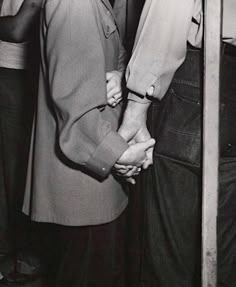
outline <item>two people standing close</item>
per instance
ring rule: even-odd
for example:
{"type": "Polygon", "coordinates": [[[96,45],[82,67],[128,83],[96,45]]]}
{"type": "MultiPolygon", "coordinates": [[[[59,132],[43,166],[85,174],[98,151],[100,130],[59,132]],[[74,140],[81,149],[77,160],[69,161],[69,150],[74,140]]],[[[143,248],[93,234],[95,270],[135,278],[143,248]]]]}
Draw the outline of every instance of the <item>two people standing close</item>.
{"type": "Polygon", "coordinates": [[[151,139],[141,143],[130,145],[117,132],[121,118],[122,104],[118,103],[120,96],[115,83],[119,83],[125,68],[125,54],[120,39],[112,8],[108,0],[69,0],[45,0],[43,6],[40,33],[41,57],[37,106],[33,131],[26,190],[23,211],[35,221],[53,223],[62,246],[55,286],[124,286],[125,275],[124,266],[124,239],[122,231],[124,227],[124,218],[122,214],[128,203],[127,191],[123,181],[117,179],[117,174],[124,174],[125,178],[137,173],[146,160],[146,151],[153,147],[155,141],[151,139]]]}
{"type": "MultiPolygon", "coordinates": [[[[123,120],[119,89],[115,87],[125,69],[125,59],[111,5],[108,0],[47,0],[43,2],[40,30],[40,43],[41,57],[37,106],[33,131],[25,197],[23,210],[35,221],[53,223],[63,247],[60,256],[60,264],[55,286],[124,286],[124,239],[121,235],[124,228],[123,213],[128,201],[127,188],[119,177],[134,183],[133,176],[139,173],[142,166],[146,169],[152,162],[154,141],[151,136],[155,137],[158,143],[154,151],[154,165],[141,175],[145,205],[144,255],[142,268],[144,276],[140,279],[140,286],[176,286],[200,287],[200,250],[201,164],[200,160],[201,148],[201,52],[203,21],[202,0],[184,0],[178,3],[174,0],[146,0],[141,17],[133,52],[127,71],[127,85],[130,92],[123,120]],[[147,129],[147,117],[151,123],[147,129]]],[[[235,286],[236,241],[235,206],[236,167],[235,160],[235,87],[232,77],[236,68],[235,59],[236,34],[234,13],[236,8],[233,0],[224,1],[224,28],[222,48],[222,84],[220,194],[218,229],[219,261],[219,286],[235,286]],[[230,143],[231,149],[225,148],[230,143]]]]}

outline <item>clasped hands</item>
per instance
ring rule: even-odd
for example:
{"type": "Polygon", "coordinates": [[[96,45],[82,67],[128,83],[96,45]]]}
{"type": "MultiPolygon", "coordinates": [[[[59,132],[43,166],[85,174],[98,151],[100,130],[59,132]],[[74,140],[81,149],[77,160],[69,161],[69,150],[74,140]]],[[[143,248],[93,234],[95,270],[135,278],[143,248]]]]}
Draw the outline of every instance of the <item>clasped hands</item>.
{"type": "MultiPolygon", "coordinates": [[[[153,162],[153,151],[155,143],[155,140],[151,138],[150,134],[146,126],[146,117],[147,111],[149,104],[140,104],[132,101],[128,103],[124,116],[122,124],[118,132],[129,144],[129,148],[125,151],[115,164],[113,168],[113,172],[118,176],[124,178],[128,183],[135,184],[134,176],[138,175],[142,169],[147,169],[153,162]]],[[[109,105],[114,108],[122,99],[122,79],[123,73],[117,71],[113,71],[106,74],[107,88],[107,100],[109,105]]]]}
{"type": "Polygon", "coordinates": [[[114,171],[116,175],[122,177],[128,182],[132,184],[136,183],[134,177],[139,174],[142,169],[147,169],[153,162],[153,151],[155,143],[155,140],[151,138],[150,134],[146,126],[146,122],[142,119],[130,119],[128,120],[126,116],[118,132],[129,144],[129,147],[118,160],[114,166],[114,171]]]}

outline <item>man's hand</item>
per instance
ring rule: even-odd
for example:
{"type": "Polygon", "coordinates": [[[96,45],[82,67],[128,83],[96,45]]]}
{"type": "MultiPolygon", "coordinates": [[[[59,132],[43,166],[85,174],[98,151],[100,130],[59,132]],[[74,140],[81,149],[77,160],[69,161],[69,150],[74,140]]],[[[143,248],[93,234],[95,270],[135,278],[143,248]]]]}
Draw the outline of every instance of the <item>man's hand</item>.
{"type": "MultiPolygon", "coordinates": [[[[129,101],[127,108],[125,112],[122,124],[119,130],[120,135],[131,145],[144,143],[150,141],[151,137],[146,125],[147,111],[150,104],[149,103],[145,104],[141,104],[133,101],[129,101]]],[[[142,165],[137,167],[133,165],[124,165],[116,163],[115,168],[117,175],[125,178],[129,183],[136,184],[133,176],[137,175],[141,171],[141,167],[146,170],[153,162],[153,154],[154,144],[149,147],[145,152],[145,160],[143,160],[142,165]]]]}
{"type": "Polygon", "coordinates": [[[143,165],[147,158],[146,152],[155,145],[155,140],[151,138],[151,139],[147,140],[149,141],[132,144],[130,146],[122,155],[119,159],[118,158],[117,164],[121,165],[130,166],[134,166],[139,167],[143,165]]]}
{"type": "Polygon", "coordinates": [[[151,138],[150,137],[147,141],[138,143],[134,143],[130,144],[130,146],[120,158],[114,166],[115,172],[118,176],[125,178],[126,181],[132,183],[130,184],[135,184],[135,181],[133,177],[139,174],[141,170],[141,166],[148,165],[145,163],[150,161],[148,157],[150,157],[150,149],[152,155],[152,151],[155,144],[155,140],[151,138]]]}
{"type": "Polygon", "coordinates": [[[108,103],[111,107],[115,107],[122,99],[122,81],[123,73],[122,73],[118,71],[114,71],[106,73],[107,89],[107,99],[108,103]]]}
{"type": "MultiPolygon", "coordinates": [[[[142,125],[138,131],[135,136],[135,137],[129,142],[133,144],[135,143],[139,143],[147,141],[152,138],[147,128],[146,124],[144,125],[142,125]]],[[[153,154],[154,146],[151,146],[146,152],[146,159],[142,166],[143,169],[147,169],[149,166],[153,164],[153,154]]]]}
{"type": "MultiPolygon", "coordinates": [[[[141,170],[141,167],[137,168],[136,166],[129,165],[131,166],[120,165],[122,164],[117,164],[115,165],[116,173],[117,175],[122,177],[129,178],[130,178],[139,174],[141,170]]],[[[130,144],[141,143],[146,142],[151,139],[150,133],[145,125],[140,128],[133,139],[128,143],[130,144]]],[[[149,166],[153,164],[153,154],[154,146],[151,146],[150,148],[146,150],[146,160],[143,162],[142,167],[143,169],[147,169],[149,166]]]]}

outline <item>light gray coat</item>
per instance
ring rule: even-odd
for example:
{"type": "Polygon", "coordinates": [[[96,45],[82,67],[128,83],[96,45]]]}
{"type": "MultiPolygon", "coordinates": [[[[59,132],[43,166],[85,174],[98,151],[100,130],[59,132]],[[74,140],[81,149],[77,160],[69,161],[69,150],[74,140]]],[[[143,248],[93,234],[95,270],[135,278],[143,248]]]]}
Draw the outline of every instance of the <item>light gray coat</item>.
{"type": "Polygon", "coordinates": [[[119,37],[112,10],[108,0],[46,0],[43,6],[40,32],[41,48],[41,58],[38,101],[32,140],[26,191],[23,210],[26,214],[30,214],[33,221],[48,222],[74,226],[102,224],[113,220],[118,217],[127,205],[127,196],[122,187],[110,174],[110,170],[117,160],[128,147],[127,143],[116,133],[120,116],[121,106],[114,109],[107,105],[105,72],[124,69],[124,53],[119,37]]]}

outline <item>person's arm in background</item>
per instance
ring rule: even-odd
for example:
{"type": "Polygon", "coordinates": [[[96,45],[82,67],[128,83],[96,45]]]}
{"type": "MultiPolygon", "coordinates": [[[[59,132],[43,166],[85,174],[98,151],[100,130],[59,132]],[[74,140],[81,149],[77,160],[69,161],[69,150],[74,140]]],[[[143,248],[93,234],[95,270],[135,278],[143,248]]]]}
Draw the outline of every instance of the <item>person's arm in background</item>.
{"type": "Polygon", "coordinates": [[[43,0],[24,0],[17,14],[12,16],[6,16],[0,17],[0,40],[8,42],[19,43],[29,40],[31,33],[32,26],[37,22],[40,10],[41,10],[41,5],[43,0]]]}

